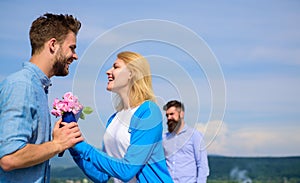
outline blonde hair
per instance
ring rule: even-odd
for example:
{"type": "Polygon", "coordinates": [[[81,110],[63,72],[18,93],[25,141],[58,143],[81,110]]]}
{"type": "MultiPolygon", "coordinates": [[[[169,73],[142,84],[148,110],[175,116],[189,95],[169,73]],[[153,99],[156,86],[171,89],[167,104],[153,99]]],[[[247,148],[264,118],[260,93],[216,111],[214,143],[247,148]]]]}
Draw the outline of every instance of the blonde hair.
{"type": "MultiPolygon", "coordinates": [[[[129,103],[131,108],[135,107],[141,104],[146,100],[150,100],[154,102],[156,102],[156,101],[152,86],[152,79],[151,75],[150,66],[147,60],[141,55],[137,53],[128,51],[125,51],[118,54],[117,57],[123,61],[125,61],[124,62],[131,73],[130,87],[129,92],[129,103]]],[[[124,103],[120,100],[116,108],[118,111],[123,109],[124,108],[123,104],[124,103]]]]}

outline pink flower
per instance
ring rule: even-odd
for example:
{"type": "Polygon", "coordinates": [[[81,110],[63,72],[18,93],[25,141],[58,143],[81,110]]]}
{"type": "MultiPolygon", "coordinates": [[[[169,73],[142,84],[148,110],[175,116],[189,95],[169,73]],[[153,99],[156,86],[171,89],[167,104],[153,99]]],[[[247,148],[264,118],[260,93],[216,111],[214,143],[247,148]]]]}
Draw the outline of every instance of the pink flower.
{"type": "Polygon", "coordinates": [[[52,109],[51,112],[51,114],[55,115],[56,117],[61,116],[62,116],[62,115],[61,111],[54,109],[52,109]]]}
{"type": "Polygon", "coordinates": [[[72,92],[68,92],[64,94],[63,99],[64,100],[54,99],[53,105],[53,109],[51,110],[51,114],[55,115],[56,117],[61,116],[62,116],[64,112],[72,112],[75,114],[76,114],[83,109],[83,107],[79,102],[77,97],[72,94],[72,92]]]}
{"type": "Polygon", "coordinates": [[[71,93],[73,92],[68,92],[66,93],[65,93],[63,97],[64,101],[65,101],[71,104],[77,104],[78,102],[78,98],[71,93]]]}

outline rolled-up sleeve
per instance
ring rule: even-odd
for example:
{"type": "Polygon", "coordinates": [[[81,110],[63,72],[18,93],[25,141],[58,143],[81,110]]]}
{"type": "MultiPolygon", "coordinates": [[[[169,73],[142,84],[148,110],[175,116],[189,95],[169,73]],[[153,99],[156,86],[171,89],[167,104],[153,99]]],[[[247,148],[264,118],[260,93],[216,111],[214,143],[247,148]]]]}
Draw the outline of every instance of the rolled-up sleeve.
{"type": "Polygon", "coordinates": [[[34,106],[36,102],[34,98],[35,97],[34,92],[32,88],[29,83],[18,81],[20,82],[6,82],[1,84],[0,91],[0,158],[8,154],[10,154],[24,147],[29,141],[33,134],[33,119],[35,116],[36,110],[34,106]]]}

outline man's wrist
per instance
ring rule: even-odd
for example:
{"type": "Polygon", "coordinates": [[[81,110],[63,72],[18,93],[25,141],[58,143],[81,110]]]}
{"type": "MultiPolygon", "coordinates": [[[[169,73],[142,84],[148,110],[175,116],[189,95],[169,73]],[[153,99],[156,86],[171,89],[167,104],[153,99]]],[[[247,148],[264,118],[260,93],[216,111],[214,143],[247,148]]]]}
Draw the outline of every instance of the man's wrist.
{"type": "Polygon", "coordinates": [[[60,144],[53,140],[48,142],[49,143],[51,147],[48,147],[52,149],[54,154],[57,154],[65,150],[64,148],[63,150],[63,148],[60,144]]]}

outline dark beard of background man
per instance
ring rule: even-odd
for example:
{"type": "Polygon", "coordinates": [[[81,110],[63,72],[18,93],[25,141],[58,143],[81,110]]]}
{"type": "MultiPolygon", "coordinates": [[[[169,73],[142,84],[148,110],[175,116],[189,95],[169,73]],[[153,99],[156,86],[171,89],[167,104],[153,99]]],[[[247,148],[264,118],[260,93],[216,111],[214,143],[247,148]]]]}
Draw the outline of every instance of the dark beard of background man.
{"type": "Polygon", "coordinates": [[[182,121],[179,117],[178,121],[174,120],[168,120],[167,124],[168,126],[168,131],[171,133],[175,131],[175,133],[180,126],[181,126],[182,121]]]}

